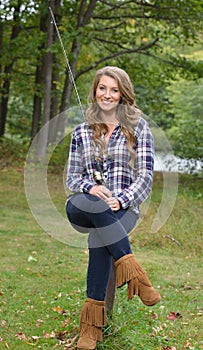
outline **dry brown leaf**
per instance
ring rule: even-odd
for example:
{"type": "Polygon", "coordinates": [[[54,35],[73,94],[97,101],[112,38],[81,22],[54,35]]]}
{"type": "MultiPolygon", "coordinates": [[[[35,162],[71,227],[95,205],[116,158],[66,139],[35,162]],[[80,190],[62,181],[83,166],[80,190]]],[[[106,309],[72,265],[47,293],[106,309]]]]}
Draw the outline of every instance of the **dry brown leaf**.
{"type": "Polygon", "coordinates": [[[180,313],[170,312],[170,313],[166,318],[166,319],[174,321],[174,320],[182,318],[182,315],[180,313]]]}
{"type": "Polygon", "coordinates": [[[55,332],[56,338],[62,341],[66,339],[66,334],[69,332],[65,330],[63,331],[55,332]]]}
{"type": "Polygon", "coordinates": [[[65,346],[64,350],[72,347],[72,346],[75,342],[77,338],[77,336],[73,337],[75,338],[68,339],[65,345],[65,346]]]}
{"type": "Polygon", "coordinates": [[[53,310],[61,315],[68,313],[66,312],[68,311],[66,311],[62,308],[59,306],[55,306],[53,309],[53,310]]]}
{"type": "Polygon", "coordinates": [[[20,340],[27,340],[27,338],[23,332],[19,332],[14,335],[20,340]]]}
{"type": "Polygon", "coordinates": [[[44,338],[48,338],[46,339],[51,338],[55,338],[56,335],[54,331],[53,331],[50,333],[43,332],[43,333],[44,338]]]}

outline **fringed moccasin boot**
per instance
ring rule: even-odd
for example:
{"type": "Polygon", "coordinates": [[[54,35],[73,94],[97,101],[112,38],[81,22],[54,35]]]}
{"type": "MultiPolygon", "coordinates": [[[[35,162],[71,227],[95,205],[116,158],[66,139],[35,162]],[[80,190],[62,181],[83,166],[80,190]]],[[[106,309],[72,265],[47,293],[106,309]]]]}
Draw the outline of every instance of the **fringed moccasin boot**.
{"type": "Polygon", "coordinates": [[[117,288],[121,287],[126,283],[128,283],[128,300],[132,299],[135,294],[139,296],[143,303],[148,306],[152,306],[156,304],[160,301],[161,297],[159,293],[153,288],[145,272],[139,263],[138,263],[133,254],[127,254],[119,259],[115,262],[116,272],[116,284],[117,288]]]}
{"type": "Polygon", "coordinates": [[[102,341],[102,327],[106,325],[106,318],[105,301],[99,301],[89,298],[87,298],[82,308],[80,318],[80,334],[79,339],[77,345],[77,350],[94,350],[96,347],[97,341],[102,341]]]}

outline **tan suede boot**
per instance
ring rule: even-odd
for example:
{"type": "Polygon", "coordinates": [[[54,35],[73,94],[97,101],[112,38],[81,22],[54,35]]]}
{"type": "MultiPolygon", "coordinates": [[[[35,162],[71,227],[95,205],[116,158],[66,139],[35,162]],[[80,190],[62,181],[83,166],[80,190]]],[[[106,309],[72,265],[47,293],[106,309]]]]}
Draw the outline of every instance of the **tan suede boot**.
{"type": "Polygon", "coordinates": [[[148,306],[152,306],[159,302],[161,298],[160,294],[153,288],[145,272],[139,263],[138,263],[133,254],[127,254],[115,262],[116,272],[116,283],[117,289],[126,283],[128,283],[128,300],[132,299],[135,294],[139,296],[143,303],[148,306]]]}
{"type": "Polygon", "coordinates": [[[106,318],[105,301],[99,301],[89,298],[87,298],[83,306],[81,311],[80,322],[80,336],[77,345],[78,350],[95,350],[97,341],[102,341],[102,327],[106,325],[106,318]]]}

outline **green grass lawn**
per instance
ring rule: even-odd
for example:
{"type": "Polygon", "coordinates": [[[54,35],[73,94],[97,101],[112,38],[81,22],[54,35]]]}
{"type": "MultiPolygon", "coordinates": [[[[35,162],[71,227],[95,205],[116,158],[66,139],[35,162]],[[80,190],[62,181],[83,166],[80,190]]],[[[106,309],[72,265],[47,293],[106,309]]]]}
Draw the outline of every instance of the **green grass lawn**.
{"type": "MultiPolygon", "coordinates": [[[[16,168],[8,167],[2,169],[0,175],[0,328],[0,349],[76,349],[80,310],[86,296],[86,272],[88,257],[88,253],[86,248],[71,247],[56,240],[50,236],[37,224],[28,207],[24,191],[22,167],[16,168]]],[[[175,206],[166,224],[157,233],[150,233],[152,219],[161,199],[162,191],[162,178],[158,173],[155,178],[151,201],[150,209],[131,236],[132,245],[135,255],[147,271],[154,286],[159,289],[162,296],[161,302],[152,308],[145,307],[137,297],[128,302],[126,286],[117,290],[113,316],[104,330],[104,341],[97,346],[97,350],[168,350],[203,349],[203,296],[202,292],[203,280],[202,257],[203,235],[203,192],[202,179],[182,175],[179,179],[179,189],[175,206]],[[174,241],[167,237],[173,237],[174,241]]],[[[65,195],[61,175],[50,174],[49,179],[51,197],[59,211],[65,216],[64,207],[65,195]]]]}

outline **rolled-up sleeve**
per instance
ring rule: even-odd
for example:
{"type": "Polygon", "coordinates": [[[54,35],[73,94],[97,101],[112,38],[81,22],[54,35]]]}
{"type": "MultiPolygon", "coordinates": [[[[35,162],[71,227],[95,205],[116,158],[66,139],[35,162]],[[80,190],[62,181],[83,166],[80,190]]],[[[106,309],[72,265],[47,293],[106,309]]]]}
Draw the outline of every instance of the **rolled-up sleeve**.
{"type": "Polygon", "coordinates": [[[123,209],[127,208],[133,200],[134,206],[138,206],[146,200],[150,193],[152,188],[153,175],[154,165],[154,144],[152,135],[149,127],[146,121],[144,121],[141,132],[137,135],[136,146],[136,153],[134,175],[134,179],[132,183],[116,196],[120,202],[123,209]]]}
{"type": "Polygon", "coordinates": [[[84,174],[85,172],[83,161],[84,157],[84,152],[82,140],[81,135],[78,135],[76,130],[75,130],[72,135],[69,154],[68,163],[67,174],[66,185],[69,190],[73,192],[89,192],[89,191],[94,184],[95,184],[94,181],[88,178],[85,178],[84,174]]]}

